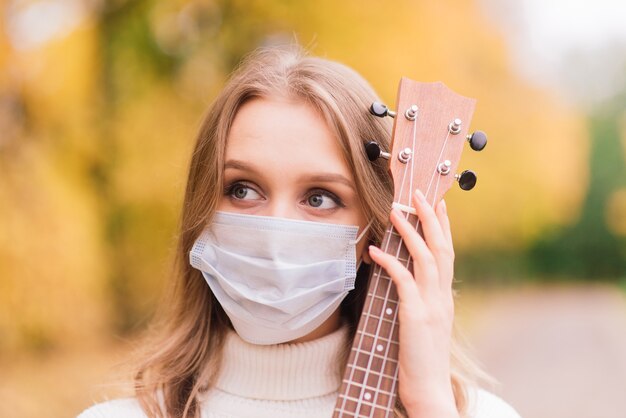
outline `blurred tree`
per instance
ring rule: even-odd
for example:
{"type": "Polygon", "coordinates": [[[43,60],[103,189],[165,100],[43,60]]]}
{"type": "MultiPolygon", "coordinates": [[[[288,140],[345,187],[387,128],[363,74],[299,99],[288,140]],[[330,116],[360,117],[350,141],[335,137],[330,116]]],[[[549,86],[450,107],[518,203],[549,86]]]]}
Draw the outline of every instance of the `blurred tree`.
{"type": "MultiPolygon", "coordinates": [[[[482,15],[474,0],[434,2],[399,1],[384,7],[373,1],[218,0],[206,1],[117,0],[85,3],[91,6],[77,26],[30,49],[15,48],[6,35],[25,16],[33,17],[40,2],[11,1],[0,4],[0,17],[8,31],[0,31],[0,297],[0,347],[52,346],[74,334],[73,341],[99,333],[103,315],[121,333],[140,328],[150,316],[167,277],[188,161],[202,113],[242,56],[256,47],[297,40],[317,54],[344,62],[364,75],[392,107],[400,76],[426,81],[441,80],[460,93],[480,99],[472,126],[489,132],[491,140],[484,154],[464,153],[463,166],[480,172],[479,186],[470,196],[454,191],[447,195],[459,253],[499,253],[487,249],[502,247],[511,252],[518,251],[546,225],[565,224],[575,219],[584,187],[587,140],[582,116],[544,92],[528,85],[513,73],[500,35],[482,15]],[[531,142],[537,136],[551,139],[538,145],[531,142]],[[580,173],[580,182],[566,178],[570,173],[580,173]]],[[[510,270],[527,271],[508,261],[499,263],[498,276],[510,270]]],[[[30,23],[22,33],[38,34],[30,23]]],[[[75,2],[55,2],[55,6],[79,4],[75,2]]]]}
{"type": "MultiPolygon", "coordinates": [[[[603,105],[598,106],[590,117],[591,152],[589,158],[590,175],[587,194],[583,204],[579,220],[574,225],[548,232],[530,247],[529,255],[536,273],[592,279],[604,279],[619,280],[626,276],[626,237],[621,237],[611,230],[607,217],[610,198],[617,191],[626,186],[626,164],[621,142],[621,125],[626,105],[626,91],[603,105]]],[[[572,173],[572,182],[578,178],[572,173]]]]}
{"type": "MultiPolygon", "coordinates": [[[[145,244],[132,239],[134,227],[141,218],[147,226],[155,217],[160,221],[159,211],[146,202],[142,205],[124,198],[120,190],[130,178],[116,178],[116,174],[129,156],[124,153],[123,145],[116,122],[122,120],[129,104],[138,102],[149,94],[154,85],[162,84],[171,78],[177,63],[176,59],[164,53],[157,45],[150,29],[149,18],[153,1],[139,0],[132,1],[104,2],[96,21],[99,41],[101,90],[99,94],[102,98],[100,112],[103,121],[98,125],[98,147],[100,151],[92,160],[88,171],[100,201],[104,226],[104,241],[106,246],[109,271],[107,282],[113,309],[112,321],[118,331],[127,331],[141,324],[146,318],[146,306],[150,306],[156,296],[145,291],[149,286],[138,290],[137,283],[141,283],[141,275],[137,274],[136,267],[142,264],[133,249],[145,244]]],[[[129,140],[145,144],[145,138],[134,137],[129,140]]],[[[133,129],[133,121],[126,121],[125,130],[133,129]]],[[[140,173],[130,173],[132,177],[140,173]]]]}
{"type": "Polygon", "coordinates": [[[248,51],[255,48],[277,26],[269,11],[273,9],[262,2],[199,1],[167,3],[150,0],[106,2],[99,12],[97,23],[100,38],[102,102],[99,142],[100,151],[90,167],[90,174],[101,201],[110,274],[107,281],[113,306],[113,324],[118,331],[125,332],[139,328],[149,319],[162,282],[169,275],[168,252],[177,217],[174,209],[182,192],[162,187],[154,178],[172,175],[182,179],[189,149],[179,146],[181,138],[188,147],[193,139],[192,123],[184,127],[184,133],[170,131],[189,118],[196,119],[206,105],[206,98],[202,96],[180,97],[185,77],[191,77],[192,89],[197,96],[200,85],[218,85],[248,51]],[[176,171],[171,169],[173,154],[177,156],[176,171]],[[188,70],[199,62],[200,69],[188,70]],[[209,83],[205,80],[207,76],[215,77],[209,83]]]}

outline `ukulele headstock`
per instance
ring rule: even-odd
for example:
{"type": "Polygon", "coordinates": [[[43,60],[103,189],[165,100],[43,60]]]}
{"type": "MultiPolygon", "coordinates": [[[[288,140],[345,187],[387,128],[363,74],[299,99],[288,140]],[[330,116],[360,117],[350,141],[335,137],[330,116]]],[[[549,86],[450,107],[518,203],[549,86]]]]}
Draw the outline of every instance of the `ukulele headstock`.
{"type": "Polygon", "coordinates": [[[397,99],[396,112],[391,111],[384,105],[375,102],[370,109],[371,113],[380,117],[390,116],[395,118],[390,149],[389,153],[383,153],[374,142],[367,145],[366,150],[370,159],[374,159],[379,156],[389,159],[389,169],[394,181],[394,201],[396,205],[405,206],[404,210],[411,213],[411,198],[416,189],[421,190],[431,204],[436,204],[453,184],[456,179],[463,190],[470,190],[476,184],[476,176],[470,169],[457,174],[460,157],[466,138],[474,150],[480,151],[486,146],[487,138],[483,132],[478,131],[468,136],[469,125],[477,100],[459,95],[440,82],[430,83],[417,82],[403,77],[400,82],[397,99]]]}

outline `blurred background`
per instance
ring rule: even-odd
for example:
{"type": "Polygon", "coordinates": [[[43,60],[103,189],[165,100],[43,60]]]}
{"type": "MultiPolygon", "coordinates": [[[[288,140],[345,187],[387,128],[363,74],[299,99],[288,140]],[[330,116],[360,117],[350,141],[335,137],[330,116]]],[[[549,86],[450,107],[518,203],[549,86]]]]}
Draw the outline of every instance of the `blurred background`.
{"type": "Polygon", "coordinates": [[[609,418],[626,416],[626,67],[626,3],[615,0],[444,0],[355,1],[232,0],[163,1],[151,0],[1,0],[0,11],[0,417],[72,417],[96,401],[126,393],[127,367],[120,366],[149,322],[168,277],[191,148],[203,113],[241,56],[259,46],[298,42],[316,54],[346,63],[364,75],[387,103],[393,106],[400,76],[423,81],[441,80],[458,93],[479,99],[471,129],[487,131],[491,142],[481,154],[466,150],[460,165],[478,172],[478,185],[470,194],[454,188],[447,195],[457,251],[458,321],[486,370],[502,383],[495,390],[527,418],[609,418]]]}

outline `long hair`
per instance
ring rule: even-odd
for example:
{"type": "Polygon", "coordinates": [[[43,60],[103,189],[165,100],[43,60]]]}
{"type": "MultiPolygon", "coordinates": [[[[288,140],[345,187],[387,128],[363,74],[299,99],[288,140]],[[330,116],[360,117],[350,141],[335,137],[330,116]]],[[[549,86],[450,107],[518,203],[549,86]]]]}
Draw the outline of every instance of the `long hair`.
{"type": "MultiPolygon", "coordinates": [[[[237,111],[248,99],[267,97],[284,97],[303,101],[318,111],[339,141],[345,160],[354,175],[356,188],[365,217],[372,220],[370,240],[377,245],[382,241],[392,199],[392,185],[384,161],[370,162],[364,152],[364,144],[374,138],[388,151],[391,127],[390,121],[370,116],[368,106],[378,98],[367,82],[355,71],[339,63],[306,55],[298,48],[274,48],[256,51],[247,57],[233,74],[206,114],[199,130],[189,169],[172,280],[167,302],[151,338],[141,354],[134,381],[135,394],[147,415],[153,418],[196,418],[200,416],[199,395],[211,388],[220,369],[222,351],[227,331],[233,327],[199,271],[189,266],[188,255],[194,242],[211,220],[223,191],[223,168],[227,137],[237,111]]],[[[457,408],[463,417],[467,408],[467,385],[479,371],[452,339],[452,382],[457,408]]],[[[366,293],[369,268],[361,268],[357,276],[356,287],[342,303],[341,313],[350,330],[350,343],[354,337],[366,293]]],[[[399,401],[396,409],[398,416],[406,416],[399,401]]],[[[343,356],[338,367],[344,367],[347,356],[343,356]]]]}

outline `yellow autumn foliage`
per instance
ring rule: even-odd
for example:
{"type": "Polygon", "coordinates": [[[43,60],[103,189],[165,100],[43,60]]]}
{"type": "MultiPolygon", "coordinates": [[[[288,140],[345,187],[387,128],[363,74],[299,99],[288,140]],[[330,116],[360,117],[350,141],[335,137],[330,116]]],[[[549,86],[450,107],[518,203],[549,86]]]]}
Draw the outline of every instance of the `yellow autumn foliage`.
{"type": "MultiPolygon", "coordinates": [[[[239,16],[242,27],[215,27],[214,38],[184,54],[170,79],[143,74],[121,58],[116,68],[122,86],[140,86],[141,94],[120,94],[107,100],[111,87],[103,80],[104,56],[98,15],[86,20],[69,35],[29,50],[13,50],[4,33],[0,38],[0,94],[17,98],[26,110],[24,122],[14,121],[16,134],[0,139],[0,353],[26,347],[43,349],[100,337],[115,321],[116,315],[132,314],[138,323],[149,317],[168,274],[189,155],[201,116],[229,70],[220,59],[227,50],[236,50],[243,29],[265,34],[256,44],[277,39],[297,40],[317,54],[349,64],[366,77],[389,105],[394,106],[397,85],[401,75],[423,81],[441,80],[458,93],[479,99],[472,127],[488,132],[490,142],[483,153],[465,152],[460,166],[476,170],[480,178],[477,188],[469,194],[454,189],[447,196],[458,248],[522,248],[547,226],[570,223],[576,216],[586,185],[587,132],[583,115],[517,76],[500,33],[472,0],[432,2],[403,0],[392,2],[319,0],[315,2],[259,1],[233,1],[228,5],[230,15],[239,16]],[[105,189],[98,188],[96,166],[109,169],[105,189]],[[116,313],[119,305],[129,312],[116,313]]],[[[210,13],[219,13],[220,2],[146,3],[152,8],[148,20],[153,32],[176,42],[166,26],[191,4],[204,3],[210,13]]]]}

